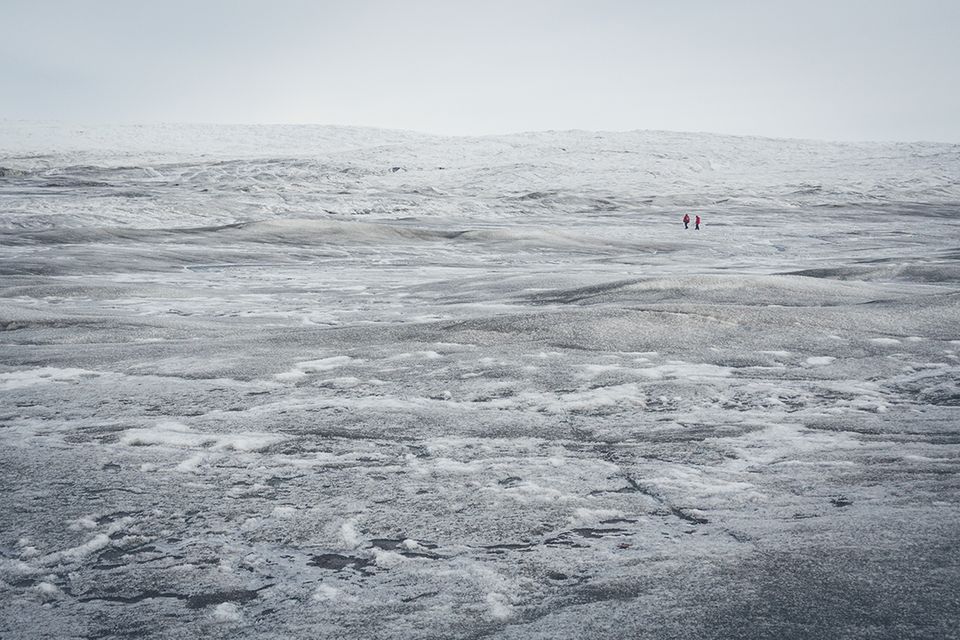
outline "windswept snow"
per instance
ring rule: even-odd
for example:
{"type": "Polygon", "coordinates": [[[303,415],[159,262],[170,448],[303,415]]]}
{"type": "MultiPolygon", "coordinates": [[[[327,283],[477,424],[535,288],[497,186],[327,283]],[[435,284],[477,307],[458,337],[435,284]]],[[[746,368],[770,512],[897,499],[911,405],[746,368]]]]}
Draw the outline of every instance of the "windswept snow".
{"type": "Polygon", "coordinates": [[[656,132],[550,132],[469,139],[336,127],[103,126],[0,124],[0,636],[22,638],[580,638],[951,637],[958,625],[960,497],[960,146],[938,144],[850,144],[656,132]],[[684,211],[703,216],[703,230],[682,229],[684,211]]]}

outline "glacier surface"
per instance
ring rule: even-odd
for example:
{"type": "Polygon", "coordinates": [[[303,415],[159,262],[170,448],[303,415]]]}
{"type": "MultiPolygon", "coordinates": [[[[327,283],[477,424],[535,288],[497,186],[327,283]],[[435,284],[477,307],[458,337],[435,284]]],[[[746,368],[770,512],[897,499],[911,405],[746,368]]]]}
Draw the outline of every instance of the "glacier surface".
{"type": "Polygon", "coordinates": [[[7,638],[771,638],[956,638],[960,609],[960,145],[835,143],[660,132],[553,132],[465,139],[346,127],[153,125],[94,127],[0,121],[0,636],[7,638]],[[703,230],[682,229],[684,212],[703,216],[703,230]]]}

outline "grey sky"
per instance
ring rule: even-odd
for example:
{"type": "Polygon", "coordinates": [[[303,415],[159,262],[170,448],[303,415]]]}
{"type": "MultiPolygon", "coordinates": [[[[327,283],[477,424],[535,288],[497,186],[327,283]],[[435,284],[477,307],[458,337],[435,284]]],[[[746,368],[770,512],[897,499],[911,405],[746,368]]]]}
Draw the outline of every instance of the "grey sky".
{"type": "Polygon", "coordinates": [[[960,0],[755,0],[635,0],[466,0],[262,0],[0,0],[0,118],[109,122],[281,122],[368,125],[462,135],[548,129],[663,129],[850,140],[960,140],[960,0]]]}

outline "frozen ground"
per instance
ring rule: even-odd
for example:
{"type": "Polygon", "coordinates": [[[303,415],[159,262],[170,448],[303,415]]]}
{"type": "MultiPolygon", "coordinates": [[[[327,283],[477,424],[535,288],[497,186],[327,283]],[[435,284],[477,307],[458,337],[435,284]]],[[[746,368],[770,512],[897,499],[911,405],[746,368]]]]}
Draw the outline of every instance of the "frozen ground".
{"type": "Polygon", "coordinates": [[[323,127],[107,127],[85,129],[6,122],[0,133],[0,638],[38,638],[957,638],[960,619],[960,147],[945,145],[856,145],[646,132],[615,134],[575,132],[469,139],[323,127]],[[705,229],[684,231],[679,220],[684,211],[702,213],[705,229]]]}

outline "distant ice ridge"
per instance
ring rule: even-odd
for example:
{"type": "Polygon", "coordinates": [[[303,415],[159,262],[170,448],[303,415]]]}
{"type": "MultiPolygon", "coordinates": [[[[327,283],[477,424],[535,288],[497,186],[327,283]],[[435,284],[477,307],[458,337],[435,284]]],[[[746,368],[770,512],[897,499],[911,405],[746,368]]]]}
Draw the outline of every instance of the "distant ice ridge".
{"type": "Polygon", "coordinates": [[[261,157],[294,157],[351,150],[380,145],[415,142],[429,137],[419,133],[373,128],[320,125],[224,125],[202,124],[102,124],[88,125],[72,123],[0,120],[0,155],[61,154],[66,157],[99,156],[119,162],[125,157],[144,157],[156,161],[191,158],[215,159],[261,157]]]}
{"type": "MultiPolygon", "coordinates": [[[[772,209],[781,210],[816,207],[954,206],[960,202],[960,145],[933,143],[843,143],[648,131],[613,133],[566,131],[479,137],[448,137],[389,130],[328,126],[150,125],[80,126],[0,121],[0,193],[6,206],[1,226],[10,229],[105,227],[177,228],[294,218],[361,216],[371,219],[458,217],[497,220],[544,215],[595,216],[642,211],[698,208],[704,210],[772,209]]],[[[948,213],[926,209],[925,215],[948,213]]]]}

